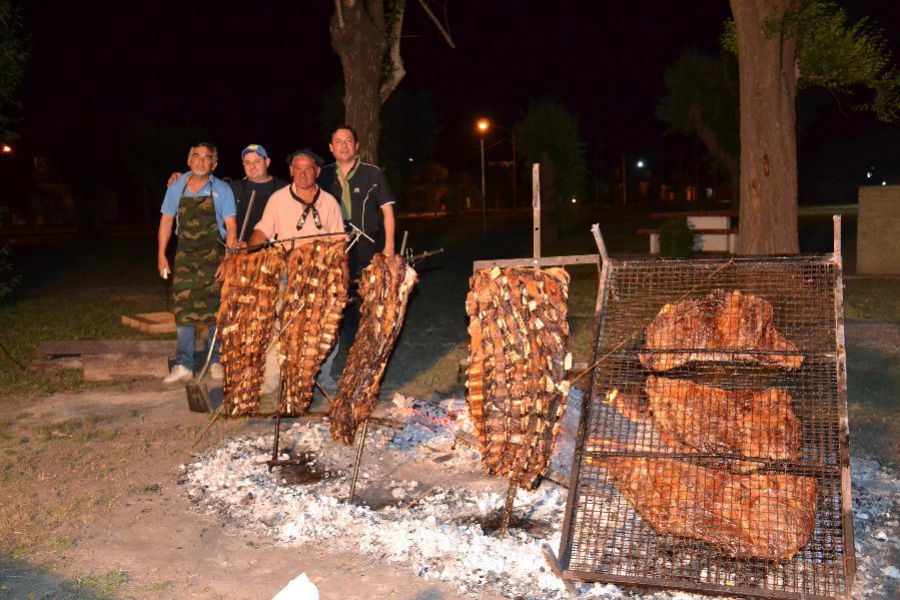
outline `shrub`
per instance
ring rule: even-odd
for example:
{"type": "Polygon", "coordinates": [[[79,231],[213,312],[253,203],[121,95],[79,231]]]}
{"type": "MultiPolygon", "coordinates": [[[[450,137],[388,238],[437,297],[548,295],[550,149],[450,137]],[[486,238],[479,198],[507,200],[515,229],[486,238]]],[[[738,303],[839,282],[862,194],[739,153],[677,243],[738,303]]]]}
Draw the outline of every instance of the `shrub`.
{"type": "Polygon", "coordinates": [[[682,218],[673,218],[664,222],[660,228],[660,253],[663,258],[670,258],[681,259],[690,258],[693,250],[694,238],[693,230],[687,224],[686,219],[682,218]]]}

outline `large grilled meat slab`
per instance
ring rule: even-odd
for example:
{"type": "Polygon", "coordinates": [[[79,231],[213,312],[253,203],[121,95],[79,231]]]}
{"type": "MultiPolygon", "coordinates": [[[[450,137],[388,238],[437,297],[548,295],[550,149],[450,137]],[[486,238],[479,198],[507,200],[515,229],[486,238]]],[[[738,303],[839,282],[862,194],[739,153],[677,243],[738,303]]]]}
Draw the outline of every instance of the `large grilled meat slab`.
{"type": "Polygon", "coordinates": [[[675,304],[665,304],[646,330],[644,350],[639,356],[644,366],[655,371],[664,371],[678,367],[690,362],[749,362],[785,369],[795,369],[801,366],[803,359],[796,346],[774,326],[772,306],[767,300],[735,290],[731,291],[715,290],[704,298],[684,300],[675,304]]]}
{"type": "Polygon", "coordinates": [[[288,273],[284,296],[279,358],[281,377],[281,390],[276,411],[283,416],[296,416],[304,414],[312,403],[315,382],[322,365],[334,346],[347,296],[342,267],[345,260],[345,241],[318,241],[300,245],[290,252],[287,262],[288,273]]]}
{"type": "Polygon", "coordinates": [[[803,436],[802,424],[792,410],[792,398],[785,389],[769,388],[761,390],[728,390],[702,385],[686,380],[649,376],[645,383],[644,388],[648,401],[648,411],[655,425],[669,436],[701,452],[738,454],[749,457],[779,460],[793,460],[799,457],[803,436]]]}
{"type": "Polygon", "coordinates": [[[470,350],[467,372],[467,401],[482,448],[483,465],[488,474],[508,475],[521,487],[532,489],[538,485],[547,467],[553,443],[566,402],[569,385],[566,376],[568,330],[566,305],[569,277],[565,269],[495,268],[479,270],[471,277],[466,307],[469,318],[470,350]]]}
{"type": "Polygon", "coordinates": [[[809,541],[813,533],[819,485],[814,478],[778,473],[736,475],[667,458],[633,458],[605,457],[600,460],[610,480],[619,486],[625,498],[656,533],[698,540],[713,545],[734,558],[790,559],[809,541]]]}
{"type": "Polygon", "coordinates": [[[254,253],[240,253],[234,258],[223,283],[220,307],[217,317],[221,344],[221,363],[223,367],[223,411],[226,416],[243,416],[258,412],[261,400],[266,350],[272,338],[275,315],[275,306],[285,262],[284,253],[280,248],[268,248],[254,253]]]}
{"type": "Polygon", "coordinates": [[[387,257],[377,253],[369,266],[360,275],[359,291],[362,301],[360,309],[360,326],[352,346],[330,410],[332,438],[351,444],[358,426],[370,416],[375,407],[382,378],[403,323],[410,294],[418,279],[416,272],[404,262],[400,256],[387,257]]]}

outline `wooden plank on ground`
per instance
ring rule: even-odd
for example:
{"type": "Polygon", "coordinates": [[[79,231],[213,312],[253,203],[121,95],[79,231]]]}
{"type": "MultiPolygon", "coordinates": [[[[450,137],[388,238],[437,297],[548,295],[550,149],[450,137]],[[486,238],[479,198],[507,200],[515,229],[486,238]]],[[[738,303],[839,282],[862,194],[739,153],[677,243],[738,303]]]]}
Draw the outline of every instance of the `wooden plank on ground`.
{"type": "Polygon", "coordinates": [[[174,333],[176,329],[174,317],[174,313],[170,312],[157,312],[153,313],[140,313],[133,316],[122,315],[122,324],[137,330],[149,333],[174,333]]]}
{"type": "Polygon", "coordinates": [[[38,356],[45,358],[102,354],[128,354],[156,356],[161,355],[166,356],[173,351],[173,342],[169,340],[72,340],[68,341],[53,341],[42,344],[38,350],[38,356]]]}

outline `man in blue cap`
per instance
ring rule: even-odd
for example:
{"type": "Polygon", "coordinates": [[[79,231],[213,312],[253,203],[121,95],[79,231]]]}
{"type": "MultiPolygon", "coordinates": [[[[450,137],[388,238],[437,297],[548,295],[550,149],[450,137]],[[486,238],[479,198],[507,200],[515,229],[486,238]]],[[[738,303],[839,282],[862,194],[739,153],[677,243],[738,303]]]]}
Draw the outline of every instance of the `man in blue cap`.
{"type": "Polygon", "coordinates": [[[250,144],[242,152],[242,162],[246,177],[242,179],[231,182],[237,207],[238,231],[241,231],[245,219],[249,219],[247,231],[251,233],[260,220],[268,200],[274,192],[288,185],[286,181],[267,173],[271,161],[265,148],[258,144],[250,144]],[[253,192],[256,192],[252,209],[248,215],[249,201],[253,192]]]}

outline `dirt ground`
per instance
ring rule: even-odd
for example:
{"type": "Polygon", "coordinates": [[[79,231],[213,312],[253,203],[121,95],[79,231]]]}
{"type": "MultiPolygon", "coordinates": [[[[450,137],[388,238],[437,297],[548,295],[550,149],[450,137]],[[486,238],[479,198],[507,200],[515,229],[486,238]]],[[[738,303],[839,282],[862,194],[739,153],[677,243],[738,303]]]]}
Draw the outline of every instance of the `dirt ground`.
{"type": "MultiPolygon", "coordinates": [[[[0,411],[4,464],[0,480],[0,543],[4,549],[17,549],[0,564],[0,598],[270,598],[300,572],[306,572],[326,598],[462,599],[451,585],[422,580],[411,571],[381,563],[378,557],[357,553],[333,553],[326,547],[312,545],[289,549],[274,546],[270,540],[250,538],[235,525],[194,512],[179,480],[181,464],[191,461],[192,444],[209,417],[187,412],[184,391],[145,381],[76,394],[59,394],[0,411]]],[[[896,351],[898,328],[853,321],[847,326],[851,358],[858,349],[896,351]]],[[[271,423],[230,422],[216,424],[195,451],[213,447],[226,438],[249,433],[271,433],[271,423]]],[[[418,479],[440,481],[439,466],[420,471],[418,479]]]]}
{"type": "MultiPolygon", "coordinates": [[[[180,481],[181,465],[190,461],[192,453],[214,447],[225,439],[252,432],[270,434],[271,423],[249,422],[218,423],[194,451],[191,447],[209,417],[188,412],[183,390],[148,380],[138,380],[75,393],[65,393],[19,402],[0,403],[0,598],[270,598],[301,572],[307,573],[325,598],[387,598],[429,600],[464,598],[452,585],[418,578],[415,573],[360,552],[339,554],[320,544],[287,549],[246,533],[236,524],[196,513],[180,481]]],[[[471,259],[518,255],[525,249],[499,242],[488,250],[475,246],[457,249],[455,258],[422,265],[422,282],[408,314],[407,328],[390,367],[382,399],[396,391],[420,395],[447,381],[464,349],[466,336],[462,305],[471,259]],[[433,286],[429,280],[441,277],[445,283],[433,286]]],[[[896,470],[897,464],[896,416],[881,419],[885,407],[895,406],[900,372],[900,326],[871,320],[848,320],[847,329],[852,442],[896,470]]],[[[424,482],[441,480],[441,469],[435,465],[418,476],[424,482]]],[[[583,303],[588,314],[594,301],[587,297],[583,303]]],[[[438,246],[445,240],[420,236],[438,246]]],[[[434,248],[418,243],[416,251],[434,248]]]]}
{"type": "MultiPolygon", "coordinates": [[[[327,547],[307,546],[300,551],[275,547],[267,540],[245,538],[232,526],[194,512],[179,480],[180,465],[190,460],[192,443],[209,417],[187,412],[184,391],[144,384],[135,389],[103,389],[80,394],[61,394],[0,413],[0,422],[8,423],[3,431],[5,457],[0,498],[0,545],[21,550],[0,565],[0,598],[91,598],[114,597],[157,598],[270,598],[301,572],[307,573],[325,598],[366,598],[461,599],[449,585],[423,581],[408,571],[382,564],[377,557],[331,552],[327,547]]],[[[225,437],[257,431],[270,433],[270,423],[242,423],[217,424],[197,449],[213,446],[225,437]]]]}

